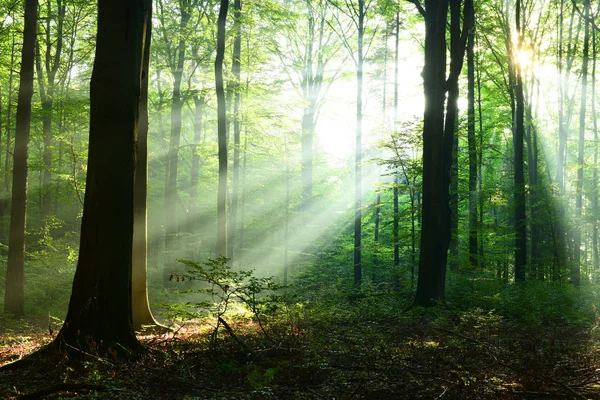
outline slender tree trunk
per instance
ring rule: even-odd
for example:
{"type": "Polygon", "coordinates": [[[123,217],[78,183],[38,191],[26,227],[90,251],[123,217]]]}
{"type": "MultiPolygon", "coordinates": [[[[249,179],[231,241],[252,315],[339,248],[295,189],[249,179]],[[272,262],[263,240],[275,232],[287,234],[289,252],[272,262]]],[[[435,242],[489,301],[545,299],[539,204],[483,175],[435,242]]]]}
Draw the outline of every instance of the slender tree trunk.
{"type": "Polygon", "coordinates": [[[380,220],[381,198],[381,193],[378,189],[376,195],[376,200],[374,212],[374,238],[373,261],[373,269],[371,275],[372,281],[376,282],[377,278],[379,265],[378,255],[379,243],[380,220]]]}
{"type": "Polygon", "coordinates": [[[63,43],[63,25],[66,7],[62,4],[62,0],[56,0],[57,10],[57,14],[54,18],[52,7],[52,1],[47,1],[47,15],[45,21],[45,34],[44,69],[42,66],[42,59],[40,51],[39,42],[36,45],[36,65],[40,96],[43,114],[43,141],[44,145],[43,152],[43,168],[42,191],[41,214],[42,220],[50,214],[52,202],[52,195],[51,191],[53,146],[52,145],[52,117],[54,106],[55,78],[59,68],[61,59],[63,43]],[[52,37],[51,32],[56,25],[56,40],[54,41],[52,37]],[[55,54],[51,54],[55,43],[55,54]]]}
{"type": "MultiPolygon", "coordinates": [[[[138,331],[145,326],[154,326],[158,325],[151,312],[148,299],[148,285],[147,272],[148,250],[147,215],[148,162],[148,132],[149,128],[148,113],[148,89],[151,39],[152,35],[152,23],[147,23],[144,41],[140,99],[139,108],[139,122],[137,140],[136,164],[134,178],[134,215],[132,261],[132,306],[133,328],[138,331]]],[[[146,17],[148,21],[152,21],[151,7],[146,17]]]]}
{"type": "MultiPolygon", "coordinates": [[[[9,202],[7,196],[0,196],[0,243],[6,244],[6,233],[4,219],[3,217],[7,214],[8,210],[8,206],[9,202]]],[[[2,112],[4,103],[3,102],[3,96],[1,85],[0,86],[0,161],[2,154],[2,139],[1,141],[2,133],[2,112]]]]}
{"type": "Polygon", "coordinates": [[[26,221],[28,148],[30,132],[31,108],[31,102],[33,91],[34,58],[37,24],[37,18],[38,0],[25,0],[23,41],[21,66],[17,108],[14,160],[12,201],[10,229],[4,308],[4,312],[17,316],[24,316],[24,265],[26,221]]]}
{"type": "Polygon", "coordinates": [[[584,39],[583,48],[581,96],[579,127],[578,154],[578,163],[576,187],[576,206],[574,232],[574,258],[571,267],[570,280],[573,285],[579,286],[581,281],[580,273],[581,257],[581,227],[583,224],[582,216],[583,194],[584,165],[585,139],[585,124],[587,100],[588,65],[589,61],[589,39],[590,29],[588,20],[590,7],[589,0],[586,0],[584,4],[584,13],[585,17],[583,21],[584,27],[584,39]]]}
{"type": "MultiPolygon", "coordinates": [[[[179,25],[179,31],[182,36],[179,40],[176,55],[176,63],[172,71],[173,81],[173,88],[171,110],[171,128],[167,166],[165,200],[165,246],[167,253],[174,251],[175,241],[179,228],[177,209],[178,193],[177,184],[179,153],[179,149],[181,136],[183,100],[181,92],[181,87],[186,49],[185,31],[188,25],[190,18],[189,8],[184,3],[180,1],[180,11],[181,15],[179,25]]],[[[168,260],[165,264],[165,278],[167,279],[172,273],[173,264],[168,255],[168,260]]]]}
{"type": "Polygon", "coordinates": [[[96,54],[91,82],[91,105],[88,167],[79,256],[68,313],[63,326],[54,343],[61,349],[64,343],[87,349],[91,346],[100,353],[110,352],[127,356],[130,351],[140,351],[140,345],[134,333],[132,321],[132,255],[134,239],[134,198],[136,154],[136,141],[139,130],[140,95],[142,86],[144,53],[147,28],[151,23],[151,2],[147,0],[105,0],[99,3],[96,54]]]}
{"type": "MultiPolygon", "coordinates": [[[[513,61],[513,68],[515,76],[515,107],[513,140],[514,162],[514,205],[515,245],[515,280],[520,281],[525,280],[525,269],[527,260],[526,249],[526,242],[527,238],[526,231],[526,212],[525,191],[524,168],[524,98],[521,66],[517,62],[513,61]]],[[[517,40],[516,50],[520,50],[522,41],[521,34],[521,0],[517,0],[515,18],[516,18],[517,40]]],[[[512,57],[517,56],[513,52],[512,57]]]]}
{"type": "MultiPolygon", "coordinates": [[[[453,138],[452,151],[452,162],[450,174],[450,187],[449,198],[451,214],[450,217],[450,242],[449,246],[450,256],[450,261],[449,266],[451,271],[457,272],[459,267],[459,243],[458,230],[459,220],[458,183],[458,155],[459,151],[458,146],[458,107],[456,106],[454,111],[455,113],[454,121],[455,125],[453,138]]],[[[448,96],[449,102],[454,100],[453,96],[448,96]]],[[[448,107],[449,110],[455,107],[448,107]]]]}
{"type": "Polygon", "coordinates": [[[469,244],[469,262],[472,267],[478,268],[478,224],[477,207],[478,203],[477,180],[478,175],[477,160],[477,148],[475,134],[475,66],[474,47],[475,29],[473,28],[468,32],[467,47],[467,75],[468,97],[468,109],[467,113],[468,125],[467,139],[468,143],[469,163],[469,216],[468,220],[469,244]]]}
{"type": "Polygon", "coordinates": [[[240,110],[241,94],[240,86],[241,72],[241,0],[234,0],[234,29],[235,33],[232,65],[232,69],[234,82],[233,87],[234,91],[233,118],[233,134],[234,138],[233,159],[233,169],[230,218],[228,248],[230,258],[234,258],[236,245],[237,221],[240,186],[239,184],[240,178],[240,150],[241,120],[240,110]]]}
{"type": "MultiPolygon", "coordinates": [[[[399,110],[399,35],[400,26],[399,11],[395,15],[395,38],[394,71],[394,119],[393,124],[395,132],[398,126],[399,110]]],[[[399,173],[397,170],[394,176],[393,203],[394,205],[393,232],[393,243],[394,265],[397,271],[400,263],[399,250],[399,177],[399,173]]],[[[414,257],[411,267],[412,272],[414,269],[414,257]]]]}
{"type": "Polygon", "coordinates": [[[226,256],[229,254],[227,250],[227,175],[227,124],[226,107],[223,77],[223,65],[225,49],[225,26],[229,4],[229,0],[221,0],[218,19],[217,46],[217,52],[215,62],[215,78],[217,98],[218,130],[218,148],[219,170],[219,179],[217,209],[218,218],[217,231],[216,256],[226,256]]]}
{"type": "Polygon", "coordinates": [[[365,5],[365,0],[358,0],[358,29],[357,36],[358,40],[357,55],[357,68],[356,72],[357,80],[356,130],[355,159],[355,200],[354,241],[354,280],[356,285],[360,285],[362,281],[362,207],[362,174],[361,170],[362,156],[362,134],[363,104],[363,75],[364,53],[363,45],[364,35],[365,5]]]}
{"type": "Polygon", "coordinates": [[[11,147],[12,114],[13,92],[13,72],[15,64],[15,40],[13,34],[11,52],[11,57],[9,77],[9,84],[8,103],[7,110],[6,133],[6,150],[5,161],[4,182],[5,190],[8,194],[10,191],[10,170],[11,172],[10,163],[11,155],[10,151],[11,147]]]}
{"type": "MultiPolygon", "coordinates": [[[[598,172],[599,150],[600,145],[598,132],[597,119],[592,117],[594,140],[594,162],[591,200],[592,204],[592,213],[593,215],[592,224],[593,268],[596,274],[600,266],[600,260],[598,246],[598,223],[599,219],[598,184],[598,172]]],[[[591,110],[592,116],[596,116],[596,108],[595,104],[596,100],[596,86],[595,82],[596,76],[596,59],[597,55],[596,40],[596,31],[592,29],[592,71],[591,110]]]]}
{"type": "Polygon", "coordinates": [[[198,186],[199,182],[200,156],[198,152],[198,146],[202,138],[203,126],[203,119],[205,100],[202,94],[194,95],[194,106],[195,110],[194,115],[194,134],[193,141],[194,145],[192,153],[190,177],[190,209],[192,216],[189,223],[190,232],[198,232],[199,224],[199,209],[198,205],[199,199],[199,191],[198,186]]]}

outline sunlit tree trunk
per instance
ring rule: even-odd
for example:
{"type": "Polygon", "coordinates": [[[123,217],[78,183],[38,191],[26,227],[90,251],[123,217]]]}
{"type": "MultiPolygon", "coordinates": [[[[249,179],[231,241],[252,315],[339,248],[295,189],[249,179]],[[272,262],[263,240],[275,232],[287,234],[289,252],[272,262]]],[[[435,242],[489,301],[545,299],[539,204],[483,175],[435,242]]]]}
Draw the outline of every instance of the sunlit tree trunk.
{"type": "Polygon", "coordinates": [[[61,349],[65,343],[89,350],[91,343],[95,343],[100,352],[110,351],[126,356],[122,351],[136,351],[141,348],[132,327],[132,256],[134,233],[134,174],[136,162],[136,143],[139,130],[140,95],[142,86],[144,53],[147,28],[150,24],[151,4],[150,0],[100,0],[98,11],[98,28],[95,59],[90,88],[91,106],[88,168],[79,255],[68,312],[63,326],[54,343],[61,349]]]}
{"type": "Polygon", "coordinates": [[[355,150],[355,207],[354,212],[355,216],[354,221],[354,281],[356,285],[360,285],[362,281],[362,179],[362,173],[361,169],[362,157],[362,131],[363,109],[363,75],[364,53],[363,44],[364,38],[365,4],[365,0],[358,0],[357,19],[357,38],[358,42],[356,71],[357,83],[356,125],[355,150]]]}
{"type": "Polygon", "coordinates": [[[227,250],[227,126],[226,105],[223,78],[223,65],[225,49],[225,26],[229,4],[229,0],[221,0],[217,26],[218,24],[217,39],[217,47],[215,63],[215,77],[217,100],[218,128],[218,148],[219,170],[219,178],[217,208],[218,219],[217,222],[217,232],[216,255],[225,256],[229,254],[227,250]]]}
{"type": "MultiPolygon", "coordinates": [[[[148,132],[149,128],[148,113],[148,88],[152,23],[146,25],[144,46],[139,113],[139,121],[137,142],[136,163],[134,179],[134,219],[132,261],[132,306],[133,328],[139,331],[145,326],[157,325],[149,306],[148,295],[147,263],[148,257],[147,208],[148,170],[148,132]]],[[[148,12],[147,21],[152,21],[151,14],[151,8],[148,12]]]]}
{"type": "Polygon", "coordinates": [[[589,52],[589,39],[590,29],[588,20],[589,18],[589,0],[585,0],[584,7],[584,17],[582,22],[584,25],[584,30],[583,53],[581,79],[581,97],[579,121],[578,162],[576,189],[576,206],[574,232],[574,258],[571,267],[570,279],[572,284],[576,286],[580,286],[581,244],[581,228],[583,224],[582,216],[583,194],[585,139],[585,125],[587,101],[587,88],[588,74],[589,52]]]}
{"type": "Polygon", "coordinates": [[[198,205],[199,197],[199,186],[200,156],[197,145],[201,142],[203,128],[203,118],[205,103],[205,99],[202,93],[193,96],[194,104],[194,132],[193,141],[194,145],[192,153],[189,190],[190,196],[190,209],[192,217],[189,222],[189,232],[197,232],[200,227],[198,222],[199,220],[199,209],[198,205]]]}
{"type": "MultiPolygon", "coordinates": [[[[167,159],[166,187],[165,196],[165,246],[167,253],[167,259],[165,263],[165,278],[167,278],[172,274],[173,256],[169,253],[174,250],[175,242],[179,228],[177,209],[178,194],[177,181],[178,173],[179,151],[181,136],[183,99],[181,91],[181,87],[186,51],[186,30],[191,16],[189,0],[181,0],[179,4],[180,19],[179,24],[179,38],[175,52],[169,58],[174,61],[171,67],[171,72],[173,79],[173,87],[171,107],[171,128],[168,154],[167,159]]],[[[172,39],[166,38],[167,33],[163,32],[166,41],[171,41],[172,39]]],[[[163,27],[163,31],[167,28],[163,27]]]]}
{"type": "Polygon", "coordinates": [[[4,312],[17,316],[24,316],[24,266],[26,221],[28,148],[30,132],[31,108],[31,102],[33,91],[34,58],[37,24],[37,18],[38,0],[25,0],[24,22],[22,56],[17,108],[14,159],[10,229],[4,308],[4,312]]]}
{"type": "Polygon", "coordinates": [[[229,257],[233,258],[235,254],[236,243],[238,207],[240,190],[240,155],[241,117],[240,112],[241,92],[240,88],[241,70],[241,0],[234,0],[234,28],[235,34],[233,52],[232,65],[234,98],[233,103],[233,169],[232,185],[231,202],[228,245],[229,257]]]}
{"type": "MultiPolygon", "coordinates": [[[[525,191],[524,168],[524,99],[522,75],[522,68],[518,63],[514,62],[515,80],[515,108],[513,141],[514,163],[514,200],[515,248],[515,280],[520,281],[525,280],[525,269],[527,260],[526,249],[527,251],[526,242],[527,238],[526,231],[526,214],[525,191]]],[[[521,10],[521,0],[516,0],[516,14],[515,12],[517,41],[516,49],[519,51],[522,45],[521,10]]]]}

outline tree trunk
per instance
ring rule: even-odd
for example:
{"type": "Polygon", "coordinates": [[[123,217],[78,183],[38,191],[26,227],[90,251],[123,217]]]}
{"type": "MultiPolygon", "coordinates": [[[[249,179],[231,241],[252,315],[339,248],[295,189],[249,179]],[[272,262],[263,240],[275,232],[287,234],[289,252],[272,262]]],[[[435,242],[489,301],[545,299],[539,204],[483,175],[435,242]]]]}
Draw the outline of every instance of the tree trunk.
{"type": "MultiPolygon", "coordinates": [[[[393,220],[393,243],[394,265],[396,269],[395,273],[399,273],[398,268],[400,263],[399,250],[399,173],[397,170],[394,176],[393,201],[393,209],[394,213],[393,220]]],[[[394,71],[394,119],[393,124],[395,132],[398,126],[399,110],[399,32],[400,28],[399,11],[395,15],[395,38],[394,71]]],[[[414,269],[414,258],[411,267],[412,272],[414,269]]],[[[414,235],[413,238],[413,246],[414,244],[414,235]]],[[[413,275],[411,271],[411,277],[413,275]]]]}
{"type": "Polygon", "coordinates": [[[219,170],[219,178],[217,208],[218,219],[217,228],[216,256],[228,256],[227,245],[227,159],[227,125],[226,106],[223,77],[223,65],[225,49],[225,27],[229,3],[229,0],[220,0],[220,9],[218,18],[217,45],[215,64],[215,77],[217,100],[218,128],[218,148],[219,170]]]}
{"type": "MultiPolygon", "coordinates": [[[[598,182],[598,172],[599,150],[600,145],[599,141],[597,121],[597,118],[592,118],[594,138],[594,162],[592,188],[591,202],[592,204],[592,235],[593,257],[593,268],[595,273],[597,273],[600,266],[600,260],[598,248],[598,225],[599,221],[598,182]]],[[[592,29],[592,71],[591,110],[592,116],[596,116],[596,97],[595,93],[596,89],[595,81],[596,77],[596,59],[597,55],[596,40],[596,31],[592,29]]]]}
{"type": "MultiPolygon", "coordinates": [[[[513,51],[513,64],[515,77],[515,107],[513,140],[514,162],[514,192],[513,196],[514,206],[515,251],[515,280],[520,281],[525,280],[525,270],[527,259],[526,250],[526,211],[525,192],[524,169],[524,97],[521,66],[514,59],[516,55],[513,51]]],[[[515,18],[516,18],[517,40],[516,48],[518,52],[521,47],[521,0],[517,0],[515,18]]]]}
{"type": "Polygon", "coordinates": [[[109,352],[122,354],[123,348],[136,352],[141,348],[132,327],[132,252],[134,232],[134,173],[136,162],[136,142],[139,129],[139,116],[146,28],[150,25],[151,2],[147,0],[105,0],[99,2],[96,53],[90,87],[91,103],[88,170],[81,233],[79,256],[68,313],[63,326],[54,343],[61,348],[63,342],[87,349],[94,346],[100,353],[109,352]]]}
{"type": "Polygon", "coordinates": [[[28,148],[30,132],[31,108],[31,101],[33,93],[34,56],[37,26],[37,18],[38,0],[25,0],[24,22],[22,56],[17,108],[13,178],[11,216],[4,307],[4,312],[19,317],[24,315],[24,269],[26,218],[28,159],[28,148]]]}
{"type": "MultiPolygon", "coordinates": [[[[423,187],[422,210],[422,228],[417,288],[414,304],[420,306],[431,306],[445,300],[445,286],[446,266],[451,233],[450,189],[451,179],[452,151],[455,133],[458,91],[458,78],[461,72],[466,44],[466,34],[473,25],[472,13],[464,13],[462,35],[460,27],[460,0],[441,1],[426,0],[425,63],[423,72],[425,103],[423,135],[423,187]],[[449,77],[446,81],[446,26],[448,14],[448,6],[450,6],[450,52],[451,56],[449,77]],[[448,104],[445,108],[446,90],[448,90],[448,104]]],[[[472,8],[471,0],[466,0],[465,10],[472,8]]]]}
{"type": "Polygon", "coordinates": [[[445,232],[439,232],[446,224],[445,219],[449,213],[448,198],[444,195],[443,180],[443,153],[446,71],[446,28],[448,9],[448,1],[426,0],[425,35],[425,62],[422,74],[424,83],[425,106],[424,115],[423,140],[422,227],[419,264],[419,271],[414,305],[423,306],[431,306],[445,299],[445,283],[447,252],[449,241],[445,239],[440,240],[440,235],[445,236],[445,232]]]}
{"type": "Polygon", "coordinates": [[[364,53],[363,45],[364,35],[365,5],[365,0],[358,0],[358,24],[357,41],[358,39],[356,72],[357,82],[356,128],[355,155],[355,199],[354,240],[354,281],[356,285],[360,285],[362,281],[362,212],[361,208],[362,198],[362,174],[361,170],[362,156],[362,150],[363,88],[363,75],[364,53]]]}
{"type": "MultiPolygon", "coordinates": [[[[139,131],[137,139],[137,154],[134,181],[134,217],[132,263],[132,307],[133,327],[137,332],[145,326],[154,326],[158,325],[150,309],[148,298],[147,264],[148,254],[147,211],[148,165],[148,131],[149,127],[148,114],[148,88],[152,23],[147,25],[144,43],[141,88],[139,108],[139,131]]],[[[147,20],[152,22],[151,10],[149,8],[147,20]]]]}
{"type": "Polygon", "coordinates": [[[574,232],[574,258],[571,266],[570,275],[571,283],[576,286],[580,286],[581,242],[581,227],[583,224],[582,215],[583,193],[584,166],[585,138],[585,124],[587,100],[588,65],[589,61],[589,39],[590,29],[588,20],[590,7],[589,0],[586,0],[584,4],[584,32],[583,54],[581,78],[582,79],[579,127],[578,154],[578,163],[576,187],[576,206],[574,232]]]}
{"type": "Polygon", "coordinates": [[[232,71],[234,78],[233,88],[234,92],[233,117],[233,137],[234,135],[233,162],[232,193],[230,215],[228,248],[229,254],[229,258],[234,258],[236,246],[237,222],[238,208],[240,189],[240,155],[241,117],[240,112],[241,92],[240,88],[241,70],[241,0],[234,0],[234,27],[235,33],[232,66],[232,71]]]}
{"type": "Polygon", "coordinates": [[[478,176],[477,159],[477,148],[475,134],[475,64],[474,49],[475,27],[469,31],[468,35],[466,53],[467,51],[467,75],[468,97],[468,109],[467,113],[468,125],[467,139],[468,143],[469,163],[469,205],[468,226],[469,248],[469,264],[473,267],[478,268],[478,224],[477,207],[478,203],[477,180],[478,176]]]}
{"type": "Polygon", "coordinates": [[[199,197],[198,183],[200,166],[200,156],[198,153],[198,146],[202,138],[203,126],[203,118],[205,102],[205,99],[202,93],[194,96],[194,132],[191,164],[190,179],[190,209],[192,217],[189,222],[188,227],[190,232],[197,232],[201,226],[199,226],[199,209],[198,205],[199,197]]]}
{"type": "Polygon", "coordinates": [[[174,251],[175,242],[179,229],[179,224],[177,212],[178,191],[177,184],[179,153],[179,149],[181,136],[183,99],[181,92],[181,84],[183,73],[186,46],[185,33],[186,28],[190,19],[190,14],[188,9],[182,1],[179,8],[181,14],[179,26],[179,32],[181,36],[178,43],[176,54],[176,63],[172,66],[173,88],[171,110],[171,129],[168,155],[167,160],[166,188],[165,197],[165,246],[167,254],[167,260],[165,263],[165,278],[168,279],[173,272],[173,255],[169,253],[174,251]]]}
{"type": "Polygon", "coordinates": [[[56,0],[57,8],[56,21],[53,15],[52,4],[51,0],[47,2],[47,15],[45,19],[45,35],[44,68],[42,66],[42,58],[39,45],[39,40],[36,44],[36,66],[43,117],[42,130],[44,148],[43,149],[43,170],[42,189],[41,216],[42,220],[50,215],[52,201],[51,197],[52,163],[53,152],[52,151],[52,116],[54,107],[55,79],[57,73],[60,65],[63,43],[63,25],[66,7],[62,4],[62,0],[56,0]],[[52,55],[52,50],[54,42],[51,36],[51,29],[56,26],[56,46],[54,55],[52,55]]]}
{"type": "Polygon", "coordinates": [[[13,83],[13,74],[15,63],[15,45],[14,34],[13,34],[11,50],[11,59],[8,85],[9,87],[7,113],[6,130],[6,147],[4,181],[4,186],[8,197],[8,192],[10,192],[10,170],[11,172],[10,163],[11,155],[10,151],[11,147],[11,135],[12,123],[11,119],[12,115],[13,83]]]}

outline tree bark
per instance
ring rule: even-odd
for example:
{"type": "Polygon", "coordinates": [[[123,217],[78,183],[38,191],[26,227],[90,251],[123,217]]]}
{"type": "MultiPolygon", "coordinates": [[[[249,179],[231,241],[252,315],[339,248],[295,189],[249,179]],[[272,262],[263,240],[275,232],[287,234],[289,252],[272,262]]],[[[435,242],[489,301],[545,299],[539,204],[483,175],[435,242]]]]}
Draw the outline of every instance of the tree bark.
{"type": "MultiPolygon", "coordinates": [[[[458,91],[458,78],[462,69],[466,44],[466,34],[473,24],[472,14],[464,13],[462,33],[460,27],[460,0],[435,1],[427,0],[424,14],[426,23],[425,42],[425,63],[423,71],[425,102],[423,137],[423,170],[422,227],[418,280],[414,304],[418,306],[430,306],[445,301],[445,286],[446,266],[451,235],[450,184],[450,171],[453,157],[452,152],[455,132],[458,91]],[[450,74],[446,80],[446,26],[448,14],[448,6],[450,6],[450,55],[450,74]],[[448,91],[448,102],[445,108],[446,91],[448,91]]],[[[470,7],[471,0],[466,0],[464,8],[470,7]]]]}
{"type": "Polygon", "coordinates": [[[180,9],[179,35],[181,35],[177,45],[176,51],[172,59],[171,72],[173,79],[173,88],[171,108],[171,129],[167,162],[165,202],[165,247],[168,254],[164,274],[167,280],[172,273],[173,265],[169,252],[174,251],[175,240],[179,231],[179,224],[177,211],[178,191],[177,185],[179,150],[181,137],[183,100],[181,90],[181,86],[186,50],[186,31],[190,18],[190,12],[189,1],[179,1],[180,9]]]}
{"type": "Polygon", "coordinates": [[[27,200],[28,148],[30,133],[31,109],[31,101],[33,94],[34,55],[36,38],[38,0],[25,0],[24,22],[22,56],[17,108],[15,141],[10,229],[4,308],[4,312],[19,317],[24,315],[24,266],[27,200]]]}
{"type": "Polygon", "coordinates": [[[101,353],[109,351],[125,356],[122,351],[140,351],[140,345],[134,333],[132,321],[132,252],[134,232],[134,173],[136,162],[136,144],[139,127],[140,100],[142,87],[144,51],[147,29],[150,23],[151,2],[147,0],[100,0],[98,11],[98,28],[95,59],[90,88],[91,99],[89,157],[79,255],[67,317],[54,343],[60,348],[65,343],[87,349],[94,348],[101,353]]]}
{"type": "Polygon", "coordinates": [[[238,206],[240,190],[240,162],[241,118],[240,110],[241,96],[240,84],[241,72],[241,0],[234,0],[234,29],[235,33],[232,64],[234,98],[233,111],[233,136],[234,140],[233,153],[233,169],[231,201],[228,247],[229,257],[233,259],[235,255],[236,243],[238,206]]]}
{"type": "Polygon", "coordinates": [[[54,105],[54,95],[56,90],[55,79],[60,66],[63,43],[63,25],[66,7],[61,0],[56,0],[57,10],[56,18],[54,18],[52,8],[52,1],[47,1],[47,15],[45,19],[45,34],[44,67],[42,67],[42,58],[39,43],[36,43],[36,69],[41,103],[43,114],[42,123],[43,147],[43,169],[41,215],[42,220],[50,214],[51,210],[52,198],[51,199],[52,161],[53,154],[52,147],[52,120],[54,105]],[[54,54],[52,54],[53,42],[51,31],[54,26],[56,26],[56,41],[54,54]]]}
{"type": "MultiPolygon", "coordinates": [[[[466,50],[467,56],[467,64],[468,108],[467,112],[468,126],[467,139],[468,143],[469,163],[469,207],[468,226],[469,248],[469,264],[473,267],[478,268],[478,222],[477,209],[478,201],[477,180],[478,176],[477,159],[477,148],[475,134],[475,62],[474,51],[475,27],[468,32],[467,46],[466,50]]],[[[472,9],[467,11],[473,13],[472,9]]]]}
{"type": "MultiPolygon", "coordinates": [[[[425,101],[423,136],[422,228],[420,249],[419,270],[415,300],[415,306],[430,306],[445,300],[445,281],[447,254],[449,241],[445,238],[440,241],[440,229],[448,225],[445,221],[449,213],[448,199],[444,192],[443,165],[442,161],[443,154],[446,72],[446,28],[448,9],[448,1],[426,0],[425,31],[425,62],[422,74],[423,78],[425,101]]],[[[450,233],[441,231],[442,237],[450,233]]]]}
{"type": "Polygon", "coordinates": [[[356,285],[360,285],[362,281],[362,200],[362,173],[361,169],[362,157],[362,139],[363,99],[363,75],[364,53],[363,45],[364,37],[365,7],[365,0],[358,0],[357,30],[357,39],[358,43],[357,52],[357,63],[356,67],[357,87],[356,124],[355,149],[355,207],[354,212],[355,216],[354,221],[354,281],[356,285]]]}
{"type": "Polygon", "coordinates": [[[225,26],[229,4],[229,0],[220,0],[220,9],[218,18],[217,45],[215,64],[215,78],[217,99],[218,129],[218,144],[219,178],[217,208],[218,219],[217,224],[217,232],[216,255],[225,257],[228,255],[227,246],[227,161],[228,157],[227,152],[227,123],[226,106],[223,77],[223,65],[225,49],[225,26]]]}
{"type": "MultiPolygon", "coordinates": [[[[527,261],[526,246],[527,235],[526,234],[526,210],[524,168],[524,97],[521,65],[513,58],[517,55],[513,52],[512,56],[515,76],[515,107],[513,140],[514,162],[514,191],[513,195],[514,209],[515,249],[515,281],[521,281],[525,280],[525,269],[527,261]]],[[[519,51],[522,45],[521,14],[521,0],[517,0],[515,16],[516,20],[516,29],[517,39],[516,50],[519,51]]]]}
{"type": "MultiPolygon", "coordinates": [[[[148,88],[152,26],[150,22],[146,28],[144,43],[141,88],[139,108],[139,131],[137,139],[137,154],[134,181],[134,219],[132,261],[132,313],[134,330],[139,331],[145,326],[154,326],[158,325],[151,312],[148,297],[147,263],[148,255],[147,210],[148,164],[148,132],[149,128],[148,111],[148,88]]],[[[147,17],[148,21],[152,21],[151,8],[147,17]]]]}
{"type": "Polygon", "coordinates": [[[581,227],[583,224],[582,216],[583,194],[585,139],[585,126],[587,99],[588,67],[589,59],[589,45],[590,27],[588,22],[590,5],[589,0],[585,0],[584,5],[584,12],[585,18],[583,18],[584,30],[583,53],[581,79],[581,97],[579,121],[578,162],[576,189],[576,206],[574,232],[574,258],[571,266],[570,275],[571,284],[579,287],[581,280],[580,273],[581,257],[581,227]]]}

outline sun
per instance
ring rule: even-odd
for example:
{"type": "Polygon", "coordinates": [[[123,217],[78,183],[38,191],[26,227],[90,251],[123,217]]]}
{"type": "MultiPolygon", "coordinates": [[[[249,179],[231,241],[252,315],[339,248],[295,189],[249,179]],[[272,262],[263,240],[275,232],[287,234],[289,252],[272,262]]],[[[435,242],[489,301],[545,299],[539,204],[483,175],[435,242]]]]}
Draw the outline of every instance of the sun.
{"type": "Polygon", "coordinates": [[[516,51],[514,58],[520,69],[524,72],[528,72],[535,71],[537,62],[533,52],[530,50],[525,48],[521,48],[516,51]]]}

